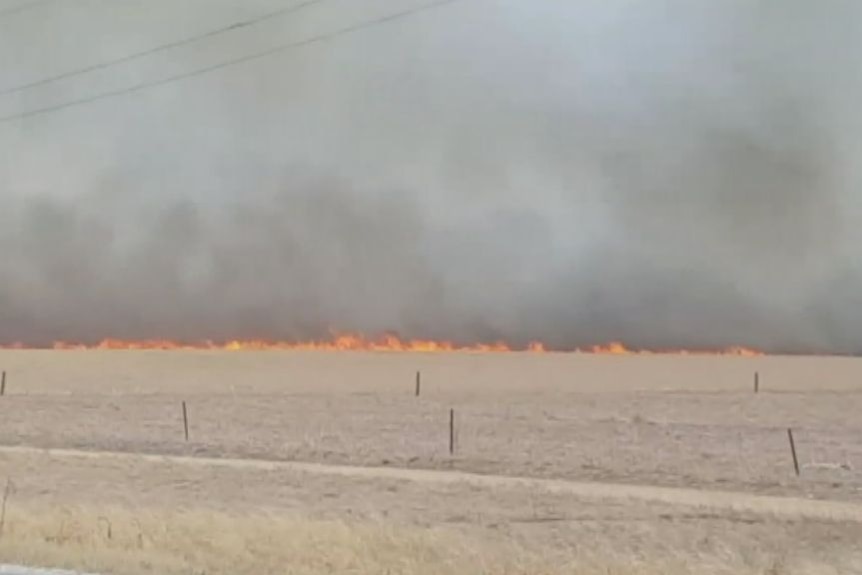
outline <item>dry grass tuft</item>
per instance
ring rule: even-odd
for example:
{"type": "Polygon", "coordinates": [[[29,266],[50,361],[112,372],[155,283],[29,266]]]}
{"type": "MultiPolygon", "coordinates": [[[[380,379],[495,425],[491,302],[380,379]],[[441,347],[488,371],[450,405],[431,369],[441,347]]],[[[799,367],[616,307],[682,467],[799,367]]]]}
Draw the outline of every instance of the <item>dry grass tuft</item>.
{"type": "Polygon", "coordinates": [[[486,553],[468,548],[451,535],[433,530],[403,530],[370,523],[357,524],[262,515],[234,516],[205,511],[154,512],[113,509],[90,510],[67,508],[61,510],[39,509],[10,511],[5,532],[0,542],[0,562],[81,570],[119,575],[144,573],[173,574],[199,574],[284,573],[316,575],[324,573],[378,573],[419,575],[445,573],[552,573],[548,567],[523,555],[500,559],[490,552],[486,553]]]}
{"type": "Polygon", "coordinates": [[[276,574],[311,575],[336,574],[439,575],[483,574],[494,575],[682,575],[686,574],[783,575],[831,575],[839,572],[824,565],[811,564],[790,568],[779,560],[742,566],[739,557],[726,557],[727,561],[706,558],[694,565],[689,561],[657,561],[647,558],[622,566],[620,557],[581,557],[564,560],[539,557],[515,546],[480,544],[447,530],[399,528],[377,523],[352,523],[261,514],[239,516],[209,511],[153,511],[149,510],[64,508],[60,509],[24,508],[8,512],[6,528],[0,542],[0,562],[119,575],[150,573],[161,575],[276,574]]]}

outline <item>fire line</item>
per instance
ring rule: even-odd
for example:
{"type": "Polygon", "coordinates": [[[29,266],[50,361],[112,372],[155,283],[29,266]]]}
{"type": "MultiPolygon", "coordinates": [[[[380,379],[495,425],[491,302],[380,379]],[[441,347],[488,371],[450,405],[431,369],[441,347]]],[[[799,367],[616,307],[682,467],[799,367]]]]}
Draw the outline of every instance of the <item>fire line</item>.
{"type": "Polygon", "coordinates": [[[256,339],[225,341],[182,342],[166,339],[139,340],[106,339],[94,344],[63,342],[55,342],[49,345],[32,346],[21,343],[0,345],[0,349],[109,350],[144,350],[163,351],[202,350],[225,351],[341,351],[433,353],[437,352],[498,353],[532,353],[537,354],[553,352],[576,353],[603,355],[650,355],[657,354],[680,355],[707,355],[760,356],[762,352],[744,347],[734,347],[718,350],[650,350],[632,349],[619,342],[574,349],[554,349],[540,342],[535,342],[523,347],[512,346],[503,342],[468,344],[458,344],[453,342],[418,339],[404,339],[390,335],[374,338],[351,334],[334,336],[329,339],[291,342],[256,339]]]}

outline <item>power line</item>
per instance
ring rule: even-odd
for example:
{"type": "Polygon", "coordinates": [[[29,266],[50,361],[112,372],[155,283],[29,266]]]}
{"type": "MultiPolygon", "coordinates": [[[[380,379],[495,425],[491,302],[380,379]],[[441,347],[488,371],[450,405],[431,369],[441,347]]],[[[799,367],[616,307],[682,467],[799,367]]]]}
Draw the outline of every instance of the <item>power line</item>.
{"type": "MultiPolygon", "coordinates": [[[[87,66],[28,83],[0,90],[0,97],[9,95],[56,82],[76,76],[109,68],[173,49],[191,44],[242,28],[252,26],[274,18],[296,12],[328,0],[308,0],[249,19],[200,34],[161,45],[139,52],[111,60],[87,66]]],[[[57,0],[44,0],[38,3],[57,0]]]]}
{"type": "Polygon", "coordinates": [[[405,19],[417,14],[431,11],[463,0],[437,0],[421,6],[397,12],[371,20],[344,27],[331,32],[286,44],[187,72],[170,76],[158,81],[141,83],[127,88],[105,92],[91,96],[0,118],[0,124],[4,124],[86,105],[108,99],[136,93],[191,78],[205,75],[215,71],[260,59],[279,53],[329,41],[367,29],[405,19]]]}
{"type": "Polygon", "coordinates": [[[2,18],[15,15],[46,4],[55,2],[58,0],[35,0],[28,3],[8,8],[4,10],[0,10],[0,18],[2,18]]]}

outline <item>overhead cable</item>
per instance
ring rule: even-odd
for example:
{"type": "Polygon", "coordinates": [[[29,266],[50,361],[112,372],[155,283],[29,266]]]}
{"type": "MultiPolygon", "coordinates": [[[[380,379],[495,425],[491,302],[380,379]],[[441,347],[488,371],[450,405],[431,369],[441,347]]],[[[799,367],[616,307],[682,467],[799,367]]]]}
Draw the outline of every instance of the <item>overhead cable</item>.
{"type": "Polygon", "coordinates": [[[379,26],[406,19],[418,14],[431,11],[464,0],[437,0],[426,4],[347,26],[325,33],[278,46],[186,72],[172,75],[156,81],[144,82],[125,88],[100,93],[90,96],[2,117],[0,117],[0,124],[5,124],[24,119],[51,114],[59,111],[75,108],[118,97],[137,93],[154,88],[209,74],[222,69],[239,65],[311,45],[324,43],[348,35],[379,26]]]}
{"type": "Polygon", "coordinates": [[[199,42],[208,39],[243,28],[251,26],[285,15],[296,12],[328,0],[308,0],[252,18],[215,29],[196,35],[174,41],[128,55],[86,66],[16,86],[0,89],[0,97],[17,93],[63,80],[116,66],[144,58],[152,55],[199,42]]]}

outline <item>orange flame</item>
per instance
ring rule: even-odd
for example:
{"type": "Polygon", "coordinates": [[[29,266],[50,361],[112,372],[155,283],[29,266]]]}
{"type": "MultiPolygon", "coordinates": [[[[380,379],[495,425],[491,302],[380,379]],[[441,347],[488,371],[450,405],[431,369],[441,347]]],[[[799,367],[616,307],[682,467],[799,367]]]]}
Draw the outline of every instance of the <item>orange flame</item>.
{"type": "Polygon", "coordinates": [[[593,346],[585,350],[579,349],[575,350],[576,352],[605,355],[723,355],[747,357],[756,357],[765,355],[763,352],[749,348],[738,346],[734,346],[719,350],[699,350],[673,349],[656,351],[646,350],[635,350],[628,348],[623,344],[619,342],[613,342],[609,344],[593,346]]]}
{"type": "MultiPolygon", "coordinates": [[[[462,345],[447,341],[413,339],[405,340],[393,335],[388,335],[375,339],[353,334],[336,334],[331,339],[293,342],[261,340],[234,340],[220,343],[209,341],[192,343],[169,340],[149,340],[133,341],[114,339],[106,339],[96,344],[56,342],[47,348],[57,350],[210,350],[233,351],[351,351],[428,353],[441,352],[493,353],[522,352],[539,354],[553,351],[608,355],[642,355],[665,354],[694,355],[729,355],[751,357],[764,355],[758,351],[743,347],[733,347],[716,351],[694,350],[671,350],[661,351],[633,350],[618,342],[570,350],[551,349],[542,342],[533,342],[522,348],[517,348],[502,342],[471,344],[462,345]]],[[[32,349],[24,344],[17,343],[10,345],[0,345],[0,349],[32,349]]]]}

